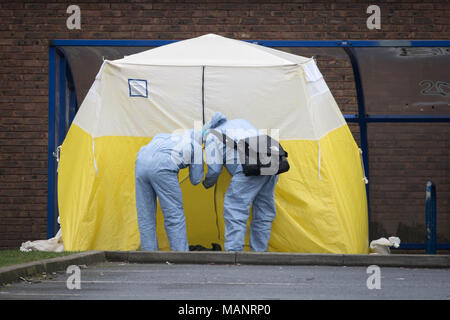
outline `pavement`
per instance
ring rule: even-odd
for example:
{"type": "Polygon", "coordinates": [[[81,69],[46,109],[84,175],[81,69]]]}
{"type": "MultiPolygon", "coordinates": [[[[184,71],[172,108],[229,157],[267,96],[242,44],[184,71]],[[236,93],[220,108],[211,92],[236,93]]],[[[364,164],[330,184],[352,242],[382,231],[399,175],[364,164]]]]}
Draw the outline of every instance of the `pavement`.
{"type": "Polygon", "coordinates": [[[141,300],[253,300],[313,300],[317,299],[334,300],[392,300],[399,299],[450,300],[450,255],[408,255],[394,254],[385,256],[377,255],[304,254],[298,253],[170,252],[145,252],[139,251],[127,252],[95,251],[8,267],[0,268],[0,300],[19,300],[26,299],[61,300],[72,299],[93,300],[100,299],[141,300]],[[73,274],[65,272],[70,265],[79,266],[79,289],[73,287],[73,274]]]}
{"type": "Polygon", "coordinates": [[[156,263],[152,264],[117,262],[104,262],[81,268],[79,289],[68,289],[69,275],[64,271],[49,275],[44,278],[40,277],[30,278],[25,281],[0,288],[0,300],[31,300],[110,300],[252,300],[377,300],[412,300],[419,299],[450,300],[450,269],[427,269],[380,267],[380,287],[369,289],[367,282],[370,275],[365,267],[286,265],[228,265],[156,263]]]}

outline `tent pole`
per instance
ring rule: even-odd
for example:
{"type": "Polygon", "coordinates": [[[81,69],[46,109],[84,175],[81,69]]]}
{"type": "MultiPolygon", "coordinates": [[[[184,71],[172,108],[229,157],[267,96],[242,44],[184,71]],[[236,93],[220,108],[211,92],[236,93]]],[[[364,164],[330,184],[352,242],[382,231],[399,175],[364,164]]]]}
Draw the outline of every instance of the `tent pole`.
{"type": "Polygon", "coordinates": [[[66,60],[64,55],[60,55],[59,64],[59,94],[58,117],[58,141],[57,139],[58,146],[62,144],[66,133],[66,107],[67,109],[66,102],[66,71],[67,65],[66,60]]]}
{"type": "Polygon", "coordinates": [[[202,66],[202,119],[203,123],[201,124],[205,125],[205,100],[204,102],[205,95],[204,86],[204,82],[205,66],[202,66]]]}
{"type": "MultiPolygon", "coordinates": [[[[364,171],[370,182],[369,171],[368,142],[367,131],[367,117],[365,107],[365,103],[362,82],[358,62],[353,48],[347,46],[343,48],[347,54],[350,60],[352,67],[353,71],[357,97],[358,107],[358,121],[360,129],[360,138],[361,148],[363,152],[363,161],[364,171]]],[[[370,203],[369,184],[366,184],[366,196],[367,200],[368,220],[368,230],[369,240],[371,235],[370,229],[370,203]]]]}

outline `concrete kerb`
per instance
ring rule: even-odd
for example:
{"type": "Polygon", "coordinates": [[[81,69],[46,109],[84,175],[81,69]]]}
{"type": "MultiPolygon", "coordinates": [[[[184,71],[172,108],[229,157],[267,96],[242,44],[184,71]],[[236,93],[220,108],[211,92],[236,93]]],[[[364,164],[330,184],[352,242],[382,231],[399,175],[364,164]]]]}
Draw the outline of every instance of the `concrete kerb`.
{"type": "Polygon", "coordinates": [[[402,254],[380,255],[372,254],[374,255],[344,255],[344,265],[353,266],[362,266],[375,265],[387,267],[395,267],[418,268],[450,268],[450,255],[437,255],[415,254],[402,254]]]}
{"type": "Polygon", "coordinates": [[[8,266],[0,268],[0,284],[5,284],[17,281],[22,277],[24,278],[33,276],[44,272],[48,274],[54,272],[64,270],[71,265],[84,265],[93,264],[105,261],[105,251],[88,251],[61,257],[36,261],[20,264],[8,266]]]}
{"type": "Polygon", "coordinates": [[[397,254],[385,255],[318,254],[304,253],[256,252],[197,251],[185,252],[161,251],[88,251],[63,257],[43,260],[0,268],[0,284],[10,283],[16,281],[21,277],[28,277],[44,272],[49,273],[64,270],[70,265],[94,264],[104,262],[153,263],[186,264],[195,264],[268,265],[297,265],[364,266],[375,265],[383,267],[428,268],[450,268],[450,255],[397,254]]]}
{"type": "Polygon", "coordinates": [[[236,252],[236,263],[239,264],[273,265],[323,265],[338,266],[343,265],[343,254],[321,254],[299,253],[263,252],[236,252]]]}
{"type": "Polygon", "coordinates": [[[236,264],[236,253],[232,252],[206,251],[177,252],[171,251],[131,251],[127,252],[115,251],[105,251],[105,257],[107,261],[121,261],[133,263],[165,263],[190,264],[236,264]]]}
{"type": "Polygon", "coordinates": [[[429,255],[407,254],[376,255],[330,254],[294,253],[268,252],[230,252],[216,251],[182,252],[160,251],[151,252],[147,251],[105,251],[105,257],[107,261],[119,261],[133,263],[163,263],[186,264],[237,264],[270,265],[318,265],[341,266],[364,266],[375,265],[387,267],[432,268],[450,268],[450,255],[429,255]]]}

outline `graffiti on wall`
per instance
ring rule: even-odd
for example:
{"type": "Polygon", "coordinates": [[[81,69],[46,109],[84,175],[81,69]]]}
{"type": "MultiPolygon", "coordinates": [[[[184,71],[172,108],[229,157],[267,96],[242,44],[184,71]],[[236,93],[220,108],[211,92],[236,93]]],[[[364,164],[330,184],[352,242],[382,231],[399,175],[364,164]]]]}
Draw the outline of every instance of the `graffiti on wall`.
{"type": "Polygon", "coordinates": [[[420,93],[423,95],[435,95],[447,97],[450,97],[450,84],[446,82],[442,81],[423,80],[419,82],[419,86],[423,87],[423,88],[420,93]]]}

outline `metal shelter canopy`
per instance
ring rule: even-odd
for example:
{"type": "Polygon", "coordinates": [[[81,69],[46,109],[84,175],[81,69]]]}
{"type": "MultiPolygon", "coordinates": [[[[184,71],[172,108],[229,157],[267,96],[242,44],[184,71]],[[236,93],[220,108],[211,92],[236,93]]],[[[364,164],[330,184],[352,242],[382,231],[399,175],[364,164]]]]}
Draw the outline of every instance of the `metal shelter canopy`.
{"type": "MultiPolygon", "coordinates": [[[[450,66],[450,41],[444,40],[398,40],[348,41],[344,40],[328,41],[290,41],[258,40],[250,42],[287,51],[295,54],[304,55],[325,48],[339,48],[350,61],[354,79],[357,99],[357,110],[352,113],[344,112],[345,121],[358,124],[365,172],[369,180],[369,152],[367,127],[369,123],[394,122],[409,123],[450,122],[450,88],[440,83],[423,83],[423,90],[434,93],[429,95],[422,102],[423,94],[411,97],[411,83],[420,82],[419,78],[415,79],[413,73],[417,66],[412,58],[424,58],[434,56],[446,65],[450,66]],[[397,62],[403,64],[402,70],[410,70],[406,81],[378,81],[384,70],[372,68],[381,55],[387,55],[378,61],[391,62],[391,69],[397,62]],[[400,93],[396,101],[391,102],[392,106],[404,106],[399,109],[386,105],[384,109],[374,108],[374,104],[380,106],[380,96],[373,96],[373,89],[367,94],[365,89],[377,85],[377,90],[382,95],[393,90],[400,93]],[[419,113],[414,111],[415,106],[423,109],[419,113]]],[[[57,202],[56,174],[57,164],[53,154],[58,146],[62,143],[75,113],[88,91],[104,59],[112,60],[174,42],[178,40],[52,40],[49,47],[49,124],[48,175],[49,179],[48,190],[48,238],[52,237],[56,232],[57,202]]],[[[422,69],[422,73],[429,74],[436,72],[445,78],[447,69],[436,64],[422,69]]],[[[421,249],[426,245],[419,243],[402,243],[402,248],[421,249]]],[[[450,244],[438,244],[437,249],[450,249],[450,244]]],[[[370,222],[369,185],[366,185],[370,222]]],[[[384,102],[393,95],[384,95],[384,102]]]]}

